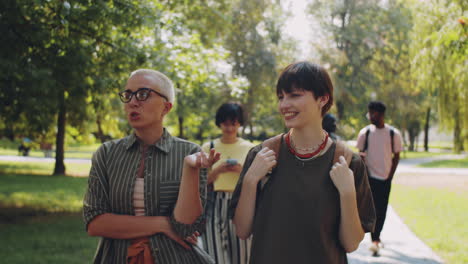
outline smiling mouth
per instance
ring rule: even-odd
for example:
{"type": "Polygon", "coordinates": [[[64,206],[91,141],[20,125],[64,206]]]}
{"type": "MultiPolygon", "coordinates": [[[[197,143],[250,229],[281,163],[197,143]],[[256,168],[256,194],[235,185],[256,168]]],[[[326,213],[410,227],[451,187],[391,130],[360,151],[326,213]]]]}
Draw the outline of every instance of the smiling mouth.
{"type": "Polygon", "coordinates": [[[298,114],[298,112],[287,112],[283,114],[285,119],[288,120],[293,118],[297,116],[298,114]]]}

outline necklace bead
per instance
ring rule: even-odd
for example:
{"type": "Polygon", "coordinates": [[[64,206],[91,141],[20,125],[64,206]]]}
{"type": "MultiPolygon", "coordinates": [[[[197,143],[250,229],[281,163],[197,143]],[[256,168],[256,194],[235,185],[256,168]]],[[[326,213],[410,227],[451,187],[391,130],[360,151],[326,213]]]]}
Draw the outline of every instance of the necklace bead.
{"type": "Polygon", "coordinates": [[[290,152],[297,157],[304,159],[308,159],[313,157],[315,156],[323,150],[327,144],[328,138],[329,138],[328,134],[324,130],[325,137],[320,144],[315,147],[307,148],[302,149],[295,147],[290,135],[290,132],[288,132],[285,138],[286,143],[290,152]],[[310,151],[314,150],[315,151],[311,152],[303,154],[298,153],[297,150],[302,151],[310,151]]]}

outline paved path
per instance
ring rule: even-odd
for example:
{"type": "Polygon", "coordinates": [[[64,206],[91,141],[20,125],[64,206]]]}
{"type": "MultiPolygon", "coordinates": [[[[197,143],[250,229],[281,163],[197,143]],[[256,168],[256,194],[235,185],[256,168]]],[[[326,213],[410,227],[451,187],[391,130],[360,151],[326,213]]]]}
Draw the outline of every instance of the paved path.
{"type": "MultiPolygon", "coordinates": [[[[4,155],[0,156],[0,160],[6,161],[25,162],[55,162],[55,158],[34,157],[17,156],[11,155],[7,155],[3,156],[4,155]]],[[[73,163],[91,163],[90,159],[71,158],[67,158],[63,161],[73,163]]]]}
{"type": "MultiPolygon", "coordinates": [[[[438,256],[413,233],[403,222],[390,205],[388,208],[386,221],[381,236],[382,241],[385,247],[381,249],[379,257],[373,257],[369,249],[371,245],[370,234],[367,233],[364,239],[356,251],[348,255],[349,264],[381,263],[392,264],[402,263],[421,264],[436,264],[443,263],[442,259],[438,256]]],[[[442,155],[428,158],[408,159],[401,160],[396,172],[395,178],[398,179],[398,174],[417,173],[423,175],[434,175],[441,174],[453,176],[468,176],[468,169],[442,168],[425,168],[417,167],[418,164],[436,160],[465,158],[467,155],[442,155]]]]}
{"type": "Polygon", "coordinates": [[[350,264],[382,263],[391,264],[403,263],[420,264],[439,264],[444,262],[407,227],[396,213],[390,205],[388,208],[386,221],[381,236],[382,241],[385,247],[380,250],[380,257],[375,257],[371,256],[372,254],[369,250],[371,243],[370,234],[367,232],[363,241],[355,252],[348,254],[348,260],[350,264]]]}

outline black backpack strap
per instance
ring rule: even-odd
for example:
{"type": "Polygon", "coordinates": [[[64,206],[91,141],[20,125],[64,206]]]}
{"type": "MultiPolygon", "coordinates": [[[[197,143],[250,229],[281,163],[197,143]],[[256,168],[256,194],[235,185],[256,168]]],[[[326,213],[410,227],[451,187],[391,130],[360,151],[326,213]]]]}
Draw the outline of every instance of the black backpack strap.
{"type": "Polygon", "coordinates": [[[214,141],[212,141],[214,140],[210,141],[210,149],[213,149],[214,147],[214,141]]]}
{"type": "Polygon", "coordinates": [[[394,151],[394,129],[392,128],[390,128],[391,145],[391,147],[392,153],[396,153],[394,151]]]}
{"type": "Polygon", "coordinates": [[[366,131],[365,137],[364,148],[361,152],[365,152],[367,150],[368,146],[368,139],[370,132],[370,127],[368,127],[366,131]]]}

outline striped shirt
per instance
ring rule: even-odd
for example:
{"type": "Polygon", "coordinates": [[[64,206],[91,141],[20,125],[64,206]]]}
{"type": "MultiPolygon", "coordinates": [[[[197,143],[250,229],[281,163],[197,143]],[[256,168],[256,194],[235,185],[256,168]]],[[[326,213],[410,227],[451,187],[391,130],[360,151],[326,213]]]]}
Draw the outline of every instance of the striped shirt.
{"type": "MultiPolygon", "coordinates": [[[[97,216],[106,213],[134,215],[133,196],[135,180],[141,157],[140,144],[136,136],[133,134],[125,138],[104,143],[93,156],[87,191],[84,200],[83,214],[86,226],[97,216]]],[[[197,231],[201,232],[204,227],[203,214],[191,225],[182,224],[176,221],[173,216],[173,212],[177,199],[182,174],[183,158],[201,150],[198,145],[172,136],[164,129],[163,135],[159,141],[149,147],[146,154],[144,173],[144,184],[145,216],[169,216],[174,230],[182,237],[186,237],[197,231]]],[[[150,236],[151,249],[156,263],[175,263],[179,264],[208,263],[215,263],[206,253],[196,246],[192,246],[192,250],[187,250],[165,235],[160,233],[150,236]]],[[[126,263],[127,249],[131,245],[131,240],[104,238],[100,240],[93,263],[126,263]]],[[[202,204],[205,205],[206,183],[206,169],[201,169],[200,174],[200,192],[202,204]]]]}

